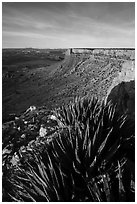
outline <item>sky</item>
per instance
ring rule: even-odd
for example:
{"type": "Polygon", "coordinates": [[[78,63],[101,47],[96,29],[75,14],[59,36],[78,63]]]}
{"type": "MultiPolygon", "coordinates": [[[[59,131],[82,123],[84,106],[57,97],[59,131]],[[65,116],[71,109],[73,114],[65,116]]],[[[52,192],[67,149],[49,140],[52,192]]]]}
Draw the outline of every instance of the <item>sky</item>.
{"type": "Polygon", "coordinates": [[[25,48],[29,47],[38,48],[58,48],[81,47],[135,47],[135,2],[2,2],[2,48],[25,48]]]}

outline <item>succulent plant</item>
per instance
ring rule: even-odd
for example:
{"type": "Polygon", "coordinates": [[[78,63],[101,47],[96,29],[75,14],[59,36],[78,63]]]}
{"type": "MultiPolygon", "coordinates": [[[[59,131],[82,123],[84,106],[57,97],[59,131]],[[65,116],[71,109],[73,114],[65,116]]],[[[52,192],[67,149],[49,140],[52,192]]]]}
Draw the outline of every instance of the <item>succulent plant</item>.
{"type": "Polygon", "coordinates": [[[115,107],[110,103],[106,104],[95,98],[90,99],[86,98],[82,99],[76,99],[75,102],[70,104],[55,111],[55,115],[57,119],[58,123],[62,130],[58,131],[49,143],[43,143],[43,148],[32,151],[32,155],[33,159],[27,161],[23,164],[18,165],[7,179],[12,187],[11,191],[5,193],[14,201],[63,201],[117,201],[134,201],[134,193],[133,180],[134,169],[128,167],[129,162],[134,163],[131,159],[134,155],[134,128],[130,125],[125,116],[119,116],[115,111],[115,107]],[[125,175],[128,175],[127,179],[125,175]]]}

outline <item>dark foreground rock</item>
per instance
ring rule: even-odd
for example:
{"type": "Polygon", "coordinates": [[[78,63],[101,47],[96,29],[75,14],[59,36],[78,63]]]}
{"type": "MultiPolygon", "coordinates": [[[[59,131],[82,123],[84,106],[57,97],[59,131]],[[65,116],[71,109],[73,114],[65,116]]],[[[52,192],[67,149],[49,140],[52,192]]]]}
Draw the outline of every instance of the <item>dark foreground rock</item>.
{"type": "Polygon", "coordinates": [[[110,99],[113,103],[113,104],[117,106],[116,108],[117,112],[122,115],[123,114],[127,114],[128,118],[133,121],[135,120],[135,81],[131,81],[129,82],[122,82],[114,87],[111,91],[108,97],[108,102],[110,99]]]}
{"type": "Polygon", "coordinates": [[[123,64],[121,72],[119,72],[119,74],[113,81],[111,86],[108,91],[107,100],[108,101],[112,101],[115,106],[116,104],[117,108],[116,109],[119,114],[127,114],[129,120],[135,121],[135,66],[134,61],[129,61],[131,62],[126,62],[123,64]]]}

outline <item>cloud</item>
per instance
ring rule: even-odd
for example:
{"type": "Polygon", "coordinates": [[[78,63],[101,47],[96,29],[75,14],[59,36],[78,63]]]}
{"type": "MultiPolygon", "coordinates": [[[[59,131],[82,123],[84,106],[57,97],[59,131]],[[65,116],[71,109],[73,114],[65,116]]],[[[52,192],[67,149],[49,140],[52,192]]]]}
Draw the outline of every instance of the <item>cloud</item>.
{"type": "Polygon", "coordinates": [[[135,34],[134,3],[95,3],[91,2],[69,3],[54,2],[50,3],[13,3],[3,2],[3,28],[3,46],[5,46],[4,42],[12,44],[10,40],[14,40],[16,36],[15,45],[19,47],[21,44],[19,43],[23,40],[29,42],[26,38],[32,38],[31,42],[35,43],[32,47],[39,43],[40,47],[45,40],[50,48],[50,42],[52,47],[56,46],[59,47],[61,46],[68,47],[75,45],[84,46],[99,46],[99,42],[101,47],[109,46],[112,47],[129,46],[134,47],[135,34]],[[34,42],[37,38],[37,43],[34,42]]]}

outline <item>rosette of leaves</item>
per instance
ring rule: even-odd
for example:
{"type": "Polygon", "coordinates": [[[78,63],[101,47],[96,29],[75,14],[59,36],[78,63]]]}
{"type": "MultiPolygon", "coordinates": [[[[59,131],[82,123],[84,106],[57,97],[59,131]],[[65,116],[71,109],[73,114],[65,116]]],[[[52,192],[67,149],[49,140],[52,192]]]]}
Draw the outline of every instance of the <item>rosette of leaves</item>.
{"type": "Polygon", "coordinates": [[[33,155],[34,161],[27,161],[25,166],[19,166],[12,175],[12,179],[8,179],[13,190],[7,193],[13,201],[84,201],[115,201],[134,201],[134,190],[133,181],[134,169],[129,167],[129,162],[134,163],[133,159],[134,153],[134,128],[130,125],[125,116],[119,117],[115,112],[115,108],[110,104],[105,104],[93,98],[94,99],[86,99],[76,101],[75,103],[61,109],[56,116],[63,126],[64,127],[61,131],[56,133],[56,137],[47,145],[45,142],[45,148],[41,151],[34,151],[33,155]]]}

